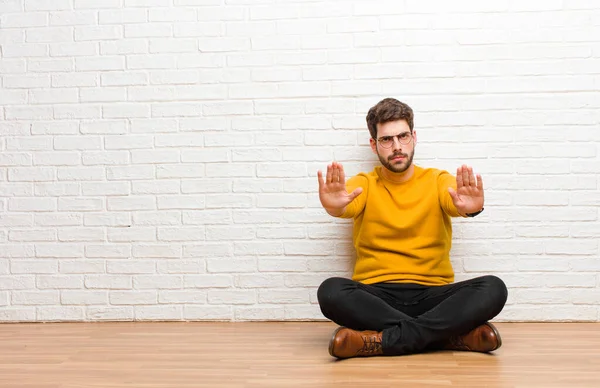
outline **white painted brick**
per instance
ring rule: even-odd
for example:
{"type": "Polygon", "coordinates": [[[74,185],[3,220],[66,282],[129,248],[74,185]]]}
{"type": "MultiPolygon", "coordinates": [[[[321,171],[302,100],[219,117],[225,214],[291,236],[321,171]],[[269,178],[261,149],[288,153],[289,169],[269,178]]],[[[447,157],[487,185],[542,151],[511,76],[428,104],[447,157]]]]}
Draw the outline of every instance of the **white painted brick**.
{"type": "Polygon", "coordinates": [[[10,29],[3,31],[3,35],[0,35],[0,44],[6,45],[21,44],[25,42],[25,34],[23,30],[17,29],[10,29]]]}
{"type": "Polygon", "coordinates": [[[90,87],[98,85],[97,75],[93,74],[75,74],[77,75],[69,74],[68,76],[64,75],[56,74],[52,74],[52,87],[81,87],[88,86],[90,87]]]}
{"type": "Polygon", "coordinates": [[[231,276],[227,275],[215,274],[209,275],[188,275],[184,276],[184,288],[208,288],[209,290],[215,288],[228,288],[233,284],[231,276]]]}
{"type": "Polygon", "coordinates": [[[158,258],[162,259],[169,258],[177,258],[181,257],[182,248],[178,245],[174,244],[145,244],[143,245],[137,245],[133,246],[133,256],[137,258],[158,258]]]}
{"type": "Polygon", "coordinates": [[[108,300],[108,293],[104,291],[87,291],[78,290],[76,291],[62,291],[60,297],[61,304],[66,305],[105,305],[108,300]]]}
{"type": "Polygon", "coordinates": [[[91,244],[85,246],[85,256],[89,258],[126,258],[131,256],[131,246],[124,244],[108,244],[97,245],[91,244]]]}
{"type": "Polygon", "coordinates": [[[157,295],[157,291],[139,291],[111,291],[109,295],[110,304],[115,305],[152,305],[157,303],[158,299],[157,295]]]}
{"type": "Polygon", "coordinates": [[[268,223],[280,223],[284,221],[284,216],[280,211],[270,210],[236,210],[233,212],[234,216],[234,222],[244,224],[254,224],[259,223],[263,224],[268,223]]]}
{"type": "Polygon", "coordinates": [[[212,224],[227,224],[231,222],[231,215],[229,210],[202,210],[200,211],[185,211],[182,213],[183,219],[183,224],[199,225],[212,224]]]}
{"type": "Polygon", "coordinates": [[[164,291],[159,291],[159,303],[187,304],[205,304],[207,299],[207,293],[204,291],[189,290],[181,291],[176,291],[166,290],[164,291]]]}
{"type": "Polygon", "coordinates": [[[58,233],[58,237],[59,241],[82,242],[87,242],[104,241],[105,237],[104,228],[83,227],[85,228],[63,228],[59,229],[58,233]]]}
{"type": "Polygon", "coordinates": [[[82,120],[80,125],[80,129],[81,133],[86,134],[111,134],[115,135],[120,134],[127,134],[127,122],[124,120],[110,120],[88,121],[82,120]]]}
{"type": "Polygon", "coordinates": [[[74,226],[81,225],[83,221],[83,217],[81,214],[73,213],[54,213],[50,214],[35,214],[35,225],[40,226],[74,226]]]}
{"type": "Polygon", "coordinates": [[[23,105],[27,103],[27,90],[5,90],[0,92],[0,96],[3,100],[5,105],[23,105]]]}
{"type": "Polygon", "coordinates": [[[114,197],[108,198],[107,203],[107,210],[112,211],[116,210],[120,211],[127,210],[129,211],[134,210],[152,210],[156,209],[156,202],[153,197],[145,196],[130,196],[126,197],[114,197]]]}
{"type": "Polygon", "coordinates": [[[62,243],[58,242],[56,243],[44,243],[36,244],[35,249],[36,257],[41,258],[76,258],[83,257],[83,252],[84,250],[82,244],[74,244],[62,243]]]}
{"type": "MultiPolygon", "coordinates": [[[[126,136],[124,135],[117,136],[105,136],[105,149],[134,149],[153,148],[153,138],[149,136],[133,135],[126,136]]],[[[139,170],[139,167],[135,166],[137,167],[133,167],[134,170],[139,170]]]]}
{"type": "Polygon", "coordinates": [[[68,134],[72,135],[78,133],[79,124],[75,121],[63,121],[47,122],[39,121],[31,124],[31,134],[35,135],[48,134],[68,134]]]}
{"type": "Polygon", "coordinates": [[[147,260],[137,260],[129,259],[131,260],[107,261],[107,273],[112,274],[118,274],[122,275],[129,274],[150,274],[155,273],[156,268],[156,264],[154,262],[147,260]]]}
{"type": "Polygon", "coordinates": [[[147,74],[138,72],[117,72],[111,73],[101,74],[101,82],[103,86],[122,86],[139,85],[143,85],[148,84],[148,78],[147,74]]]}
{"type": "Polygon", "coordinates": [[[285,315],[283,306],[271,305],[273,306],[266,305],[258,307],[244,307],[236,306],[235,311],[235,319],[242,321],[280,321],[284,320],[285,315]]]}
{"type": "Polygon", "coordinates": [[[199,166],[195,164],[179,164],[177,165],[159,165],[156,169],[156,177],[160,179],[183,178],[187,178],[204,177],[204,169],[202,165],[199,166]]]}
{"type": "Polygon", "coordinates": [[[202,104],[194,103],[163,103],[159,104],[152,104],[152,117],[178,117],[182,116],[186,117],[201,116],[202,114],[202,104]]]}
{"type": "MultiPolygon", "coordinates": [[[[158,262],[158,273],[177,274],[198,274],[206,272],[205,268],[205,264],[204,260],[184,260],[181,259],[173,261],[174,260],[162,261],[158,262]]],[[[160,228],[159,233],[160,235],[160,228]]]]}
{"type": "MultiPolygon", "coordinates": [[[[131,192],[134,194],[178,194],[180,190],[180,182],[177,180],[162,180],[158,181],[136,181],[132,182],[132,187],[131,192]]],[[[129,183],[123,182],[125,184],[129,187],[129,183]]]]}
{"type": "Polygon", "coordinates": [[[280,255],[284,252],[283,248],[283,244],[276,242],[234,242],[234,255],[280,255]]]}
{"type": "Polygon", "coordinates": [[[57,176],[59,180],[73,181],[86,180],[100,180],[104,179],[104,169],[99,167],[59,167],[57,176]]]}
{"type": "Polygon", "coordinates": [[[5,244],[3,247],[3,256],[7,258],[26,258],[35,257],[35,244],[25,244],[21,243],[19,244],[5,244]]]}
{"type": "Polygon", "coordinates": [[[40,275],[36,277],[36,285],[38,289],[81,289],[84,287],[83,278],[82,276],[74,275],[40,275]]]}
{"type": "Polygon", "coordinates": [[[267,257],[259,259],[258,266],[259,271],[264,272],[305,272],[307,269],[307,263],[306,259],[291,258],[281,257],[267,257]]]}
{"type": "Polygon", "coordinates": [[[30,182],[51,181],[55,181],[55,173],[54,169],[47,167],[17,167],[13,168],[8,168],[8,180],[18,182],[30,182]]]}
{"type": "Polygon", "coordinates": [[[36,320],[44,322],[48,321],[52,322],[57,321],[55,322],[65,321],[69,322],[71,321],[76,322],[84,320],[84,310],[80,307],[39,307],[37,309],[36,320]]]}
{"type": "Polygon", "coordinates": [[[88,307],[86,310],[86,320],[97,321],[132,321],[134,318],[134,312],[133,307],[88,307]]]}
{"type": "Polygon", "coordinates": [[[58,291],[13,291],[11,299],[11,305],[17,306],[32,305],[55,305],[60,304],[60,295],[58,291]]]}
{"type": "Polygon", "coordinates": [[[35,183],[35,195],[40,196],[75,196],[81,194],[80,184],[76,183],[66,182],[68,183],[60,182],[54,182],[50,183],[35,183]]]}
{"type": "Polygon", "coordinates": [[[285,289],[269,288],[259,289],[259,303],[272,304],[276,305],[283,304],[297,304],[306,303],[310,302],[309,297],[309,291],[306,289],[285,289]]]}
{"type": "Polygon", "coordinates": [[[79,97],[81,102],[119,102],[125,100],[127,93],[125,88],[80,88],[79,97]]]}
{"type": "Polygon", "coordinates": [[[179,225],[181,222],[181,214],[175,211],[167,212],[166,211],[148,212],[147,211],[142,213],[134,214],[133,224],[136,225],[148,226],[159,225],[179,225]]]}
{"type": "Polygon", "coordinates": [[[131,23],[142,23],[148,21],[147,10],[143,9],[112,9],[108,10],[100,10],[98,14],[99,14],[99,24],[118,24],[116,25],[131,23]]]}
{"type": "Polygon", "coordinates": [[[16,28],[37,27],[48,26],[48,17],[47,13],[41,12],[28,12],[26,13],[7,13],[0,16],[0,25],[4,28],[16,28]]]}
{"type": "Polygon", "coordinates": [[[133,284],[135,289],[150,289],[154,290],[167,289],[178,289],[182,288],[183,284],[183,280],[182,276],[178,275],[161,275],[143,276],[137,275],[133,277],[133,284]]]}
{"type": "Polygon", "coordinates": [[[208,290],[208,304],[231,304],[235,305],[242,304],[252,304],[256,303],[257,297],[256,292],[251,290],[208,290]]]}
{"type": "Polygon", "coordinates": [[[55,198],[37,198],[10,198],[8,204],[8,210],[14,212],[40,212],[57,211],[57,203],[55,198]]]}
{"type": "Polygon", "coordinates": [[[176,320],[181,320],[183,315],[183,306],[177,306],[162,305],[158,306],[135,306],[135,320],[145,320],[156,321],[165,320],[169,321],[176,320]]]}
{"type": "Polygon", "coordinates": [[[87,25],[92,25],[97,23],[97,17],[95,13],[91,11],[61,11],[57,12],[49,12],[49,24],[52,26],[64,26],[87,25]]]}
{"type": "Polygon", "coordinates": [[[91,289],[98,289],[121,290],[128,290],[133,288],[132,276],[115,275],[87,275],[85,278],[85,287],[91,289]]]}
{"type": "Polygon", "coordinates": [[[222,321],[230,321],[233,317],[233,313],[231,307],[227,306],[192,306],[186,305],[184,311],[184,319],[189,320],[198,320],[207,321],[211,320],[222,321]]]}
{"type": "Polygon", "coordinates": [[[86,41],[91,41],[112,40],[119,39],[123,37],[123,31],[121,26],[87,26],[85,27],[75,27],[74,32],[74,37],[75,41],[79,42],[86,41]]]}
{"type": "Polygon", "coordinates": [[[121,6],[122,0],[105,0],[100,3],[94,0],[74,0],[74,9],[89,9],[112,8],[116,8],[121,6]]]}
{"type": "Polygon", "coordinates": [[[56,241],[57,239],[57,235],[55,230],[40,229],[18,230],[13,229],[9,231],[8,235],[8,239],[11,241],[31,242],[56,241]]]}
{"type": "Polygon", "coordinates": [[[179,150],[134,150],[131,152],[132,160],[132,164],[164,164],[175,163],[179,162],[181,158],[179,150]]]}
{"type": "Polygon", "coordinates": [[[12,153],[6,153],[0,156],[0,165],[7,166],[26,166],[32,164],[31,154],[25,153],[19,153],[16,152],[12,153]]]}
{"type": "Polygon", "coordinates": [[[25,11],[43,11],[66,10],[71,9],[72,5],[72,0],[25,0],[24,3],[25,11]]]}
{"type": "MultiPolygon", "coordinates": [[[[82,274],[97,273],[101,273],[105,272],[105,264],[104,260],[63,260],[59,262],[59,272],[63,274],[82,274]]],[[[86,279],[86,287],[89,288],[88,284],[86,279]]]]}
{"type": "Polygon", "coordinates": [[[26,31],[26,42],[39,43],[68,42],[73,42],[73,29],[70,27],[44,27],[42,28],[28,28],[26,31]]]}
{"type": "Polygon", "coordinates": [[[145,104],[139,104],[130,103],[126,104],[107,104],[102,107],[102,117],[111,119],[118,118],[127,118],[136,117],[141,118],[146,117],[150,117],[150,106],[145,104]]]}
{"type": "Polygon", "coordinates": [[[86,211],[99,211],[104,209],[104,203],[102,199],[96,198],[59,198],[58,203],[58,210],[62,212],[67,211],[77,211],[81,212],[86,211]]]}
{"type": "Polygon", "coordinates": [[[128,166],[126,167],[107,167],[106,172],[108,180],[139,180],[150,179],[154,178],[154,166],[128,166]]]}
{"type": "Polygon", "coordinates": [[[24,89],[39,88],[50,87],[50,76],[48,75],[38,74],[40,75],[8,75],[3,77],[3,83],[4,87],[9,88],[26,88],[24,89]]]}
{"type": "Polygon", "coordinates": [[[141,24],[124,24],[124,38],[141,38],[164,37],[169,37],[173,36],[173,28],[172,24],[168,23],[145,23],[141,24]]]}
{"type": "Polygon", "coordinates": [[[100,71],[121,70],[125,70],[125,62],[124,58],[117,56],[104,56],[102,57],[89,58],[85,57],[79,57],[75,59],[75,65],[77,71],[100,71]]]}
{"type": "MultiPolygon", "coordinates": [[[[74,43],[55,43],[49,45],[50,53],[50,57],[78,57],[93,56],[98,54],[97,44],[90,42],[78,42],[74,43]]],[[[80,79],[82,79],[87,75],[83,74],[58,74],[52,76],[55,77],[66,78],[70,76],[76,76],[80,79]]],[[[83,85],[86,86],[94,86],[92,85],[83,85]]]]}
{"type": "Polygon", "coordinates": [[[0,310],[0,321],[9,322],[31,322],[35,320],[36,315],[35,308],[4,308],[0,310]]]}

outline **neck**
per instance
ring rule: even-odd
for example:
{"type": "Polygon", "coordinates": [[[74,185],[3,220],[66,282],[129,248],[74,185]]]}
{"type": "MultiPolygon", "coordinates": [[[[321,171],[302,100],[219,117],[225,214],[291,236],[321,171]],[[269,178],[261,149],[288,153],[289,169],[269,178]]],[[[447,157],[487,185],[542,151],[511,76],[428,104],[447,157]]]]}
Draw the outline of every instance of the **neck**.
{"type": "Polygon", "coordinates": [[[414,164],[410,163],[412,164],[404,172],[398,173],[392,171],[383,166],[382,171],[383,176],[388,180],[397,183],[403,183],[409,180],[413,176],[414,172],[414,164]]]}

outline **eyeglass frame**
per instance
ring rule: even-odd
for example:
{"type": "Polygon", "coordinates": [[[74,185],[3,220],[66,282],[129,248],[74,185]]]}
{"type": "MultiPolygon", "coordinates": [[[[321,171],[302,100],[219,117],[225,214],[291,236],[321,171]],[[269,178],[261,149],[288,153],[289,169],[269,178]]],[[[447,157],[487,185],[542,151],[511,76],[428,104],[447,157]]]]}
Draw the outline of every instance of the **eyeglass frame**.
{"type": "Polygon", "coordinates": [[[376,139],[375,140],[382,148],[387,149],[391,148],[394,144],[394,143],[393,139],[396,138],[400,144],[404,145],[408,145],[414,138],[412,129],[411,131],[406,131],[395,135],[387,136],[383,136],[376,139]],[[391,142],[389,146],[385,147],[382,143],[382,142],[384,138],[390,138],[391,142]],[[404,142],[399,138],[404,135],[408,135],[409,140],[405,142],[404,142]]]}

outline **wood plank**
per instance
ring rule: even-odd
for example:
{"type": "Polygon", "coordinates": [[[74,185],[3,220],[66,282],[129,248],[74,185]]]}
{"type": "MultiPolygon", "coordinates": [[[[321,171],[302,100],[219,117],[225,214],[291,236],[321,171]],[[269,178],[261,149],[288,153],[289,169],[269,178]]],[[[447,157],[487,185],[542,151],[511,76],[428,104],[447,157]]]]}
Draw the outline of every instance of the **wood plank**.
{"type": "Polygon", "coordinates": [[[0,339],[3,350],[0,354],[0,387],[34,388],[215,387],[336,387],[346,386],[385,387],[395,386],[472,387],[600,387],[600,323],[497,323],[503,339],[503,346],[492,354],[443,351],[406,356],[335,360],[326,352],[329,338],[336,325],[325,322],[246,322],[242,323],[200,322],[124,322],[106,323],[0,324],[0,339]]]}

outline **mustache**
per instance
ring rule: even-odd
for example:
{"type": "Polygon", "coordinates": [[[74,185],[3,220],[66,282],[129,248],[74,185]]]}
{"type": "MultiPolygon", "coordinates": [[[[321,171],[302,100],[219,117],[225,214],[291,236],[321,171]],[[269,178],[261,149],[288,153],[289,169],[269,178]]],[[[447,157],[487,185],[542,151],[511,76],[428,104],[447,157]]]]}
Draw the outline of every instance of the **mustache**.
{"type": "Polygon", "coordinates": [[[396,157],[401,156],[407,158],[408,158],[408,155],[407,154],[399,153],[395,153],[387,158],[389,159],[387,160],[390,160],[396,157]]]}

